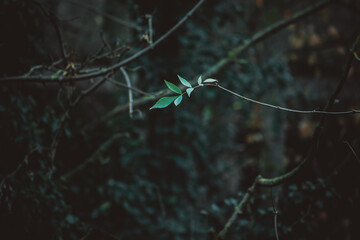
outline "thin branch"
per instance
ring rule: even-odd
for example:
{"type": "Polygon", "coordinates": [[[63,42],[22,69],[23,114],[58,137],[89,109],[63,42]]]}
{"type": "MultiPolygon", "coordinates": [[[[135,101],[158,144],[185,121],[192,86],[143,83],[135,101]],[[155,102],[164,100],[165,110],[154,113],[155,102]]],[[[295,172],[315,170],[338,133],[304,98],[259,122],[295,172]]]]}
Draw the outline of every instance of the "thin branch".
{"type": "Polygon", "coordinates": [[[254,35],[239,46],[234,48],[228,52],[228,57],[224,58],[219,61],[208,70],[203,76],[209,76],[213,75],[221,69],[222,69],[227,65],[236,59],[238,55],[242,53],[248,49],[252,46],[262,41],[268,37],[278,32],[288,26],[303,19],[304,18],[320,10],[330,4],[334,0],[324,0],[319,2],[303,10],[299,11],[293,15],[289,18],[282,20],[273,24],[266,28],[261,30],[254,35]]]}
{"type": "Polygon", "coordinates": [[[277,221],[278,211],[276,207],[275,206],[275,202],[273,196],[273,187],[271,187],[270,193],[271,195],[272,205],[274,217],[274,226],[276,239],[279,240],[279,238],[277,226],[277,221]]]}
{"type": "Polygon", "coordinates": [[[358,35],[355,42],[353,46],[350,50],[353,54],[355,58],[359,61],[360,61],[360,58],[357,53],[358,44],[360,41],[360,35],[358,35]]]}
{"type": "Polygon", "coordinates": [[[133,87],[130,87],[126,84],[110,79],[109,82],[110,82],[119,87],[123,87],[129,89],[133,90],[132,91],[140,93],[140,94],[148,96],[153,97],[154,100],[157,97],[154,94],[150,93],[144,91],[139,89],[132,86],[133,87]]]}
{"type": "Polygon", "coordinates": [[[248,189],[246,193],[240,203],[236,206],[235,210],[230,218],[229,218],[224,227],[219,233],[216,238],[217,240],[220,239],[225,239],[227,233],[232,226],[233,224],[236,220],[238,215],[244,214],[243,213],[245,208],[246,208],[249,201],[256,188],[258,180],[262,177],[260,176],[258,176],[254,181],[253,183],[248,189]]]}
{"type": "Polygon", "coordinates": [[[229,93],[242,99],[253,103],[283,111],[295,113],[306,114],[311,114],[340,115],[346,115],[351,114],[360,113],[360,110],[354,110],[338,112],[321,111],[317,110],[300,110],[287,108],[274,105],[262,102],[252,99],[249,98],[234,92],[218,84],[217,85],[213,85],[207,84],[210,86],[214,86],[219,88],[229,93]]]}
{"type": "Polygon", "coordinates": [[[93,12],[97,13],[110,20],[114,22],[133,29],[140,31],[143,29],[141,27],[136,25],[131,22],[126,21],[110,14],[102,11],[90,5],[86,4],[82,2],[71,0],[65,0],[75,5],[77,5],[85,8],[93,12]]]}
{"type": "MultiPolygon", "coordinates": [[[[307,8],[303,10],[298,12],[291,17],[280,21],[275,23],[253,35],[249,40],[239,46],[234,48],[228,52],[228,56],[220,60],[205,72],[201,74],[204,78],[214,74],[218,72],[224,68],[239,55],[252,46],[270,36],[274,34],[284,28],[320,10],[328,5],[333,0],[325,0],[307,8]]],[[[119,114],[128,108],[128,104],[124,104],[126,105],[116,107],[107,114],[100,119],[90,125],[86,128],[91,129],[95,127],[103,122],[108,120],[119,114]]],[[[133,106],[139,106],[145,104],[153,100],[152,98],[143,97],[134,101],[133,106]]],[[[159,97],[163,97],[173,93],[169,90],[161,90],[153,94],[159,97]]],[[[196,79],[190,83],[196,84],[196,79]]],[[[184,90],[185,86],[180,89],[184,90]]]]}
{"type": "Polygon", "coordinates": [[[150,14],[146,14],[146,17],[148,20],[149,36],[149,41],[150,47],[152,47],[153,41],[153,36],[152,21],[152,15],[150,14]]]}
{"type": "Polygon", "coordinates": [[[159,203],[161,210],[161,214],[163,222],[164,224],[166,216],[166,212],[164,204],[162,197],[161,191],[159,186],[155,186],[155,189],[158,197],[159,203]]]}
{"type": "Polygon", "coordinates": [[[291,228],[301,221],[302,220],[306,218],[310,213],[312,205],[310,203],[306,211],[300,218],[290,225],[290,229],[291,228]]]}
{"type": "Polygon", "coordinates": [[[132,89],[132,87],[130,79],[124,67],[123,67],[119,69],[121,70],[121,71],[126,81],[126,82],[128,89],[129,105],[129,114],[131,118],[133,114],[133,95],[131,87],[132,89]]]}
{"type": "Polygon", "coordinates": [[[349,142],[345,141],[343,143],[347,145],[354,156],[355,158],[358,162],[360,165],[360,160],[352,146],[351,146],[349,142]]]}
{"type": "Polygon", "coordinates": [[[101,144],[99,148],[94,152],[92,156],[91,156],[85,161],[77,166],[73,168],[68,172],[64,174],[60,177],[61,180],[66,181],[73,176],[82,170],[89,164],[95,161],[107,150],[108,150],[115,141],[125,136],[123,135],[125,134],[115,134],[105,142],[101,144]]]}
{"type": "Polygon", "coordinates": [[[92,231],[92,229],[90,229],[84,236],[79,239],[82,240],[86,240],[90,235],[92,231]]]}
{"type": "Polygon", "coordinates": [[[70,111],[74,108],[75,108],[78,103],[86,96],[90,94],[94,91],[108,79],[107,75],[100,80],[89,88],[80,92],[79,96],[71,103],[70,103],[69,107],[65,113],[64,114],[61,120],[58,128],[53,139],[50,150],[50,164],[49,177],[51,177],[55,160],[55,158],[60,140],[64,131],[64,130],[66,123],[70,118],[70,111]]]}
{"type": "Polygon", "coordinates": [[[131,56],[124,60],[107,68],[91,73],[85,74],[80,74],[75,76],[69,77],[62,76],[58,78],[53,78],[50,76],[30,76],[28,77],[24,76],[20,76],[6,77],[0,78],[0,82],[42,82],[51,83],[72,82],[81,81],[101,76],[103,76],[118,70],[122,67],[136,60],[154,48],[164,40],[171,34],[175,31],[188,20],[195,11],[203,4],[205,0],[200,0],[184,17],[163,35],[153,43],[153,45],[145,48],[137,52],[131,56]]]}
{"type": "Polygon", "coordinates": [[[58,41],[59,46],[62,59],[65,67],[67,64],[67,60],[64,47],[63,41],[59,26],[58,25],[58,21],[56,16],[52,13],[46,10],[39,2],[35,1],[32,2],[36,5],[37,5],[50,21],[53,26],[55,30],[58,41]]]}
{"type": "Polygon", "coordinates": [[[72,104],[71,102],[71,107],[73,108],[86,96],[92,93],[93,92],[101,85],[107,80],[109,79],[108,76],[106,76],[104,77],[96,83],[94,84],[89,88],[85,90],[81,91],[80,95],[77,98],[72,104]]]}
{"type": "Polygon", "coordinates": [[[2,188],[3,184],[4,184],[6,179],[9,179],[15,176],[22,167],[26,164],[28,164],[29,158],[30,156],[36,152],[40,152],[38,151],[43,147],[34,147],[30,152],[26,154],[24,158],[16,168],[15,170],[14,170],[9,174],[3,177],[3,178],[0,182],[0,189],[2,188]]]}

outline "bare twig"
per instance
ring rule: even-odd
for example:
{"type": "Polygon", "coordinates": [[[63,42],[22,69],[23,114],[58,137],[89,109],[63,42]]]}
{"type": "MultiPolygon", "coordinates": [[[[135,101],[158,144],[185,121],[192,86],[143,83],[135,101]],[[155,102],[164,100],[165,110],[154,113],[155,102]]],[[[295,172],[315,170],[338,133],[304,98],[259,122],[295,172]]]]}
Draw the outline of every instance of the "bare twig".
{"type": "Polygon", "coordinates": [[[79,96],[72,102],[70,103],[69,107],[65,113],[64,114],[61,120],[58,128],[56,132],[51,145],[50,158],[50,164],[49,177],[51,177],[53,170],[54,163],[57,150],[60,140],[64,131],[64,128],[66,124],[67,120],[69,120],[70,112],[83,98],[91,93],[96,90],[99,86],[105,82],[108,78],[107,75],[100,80],[89,88],[80,92],[79,96]]]}
{"type": "Polygon", "coordinates": [[[279,240],[277,225],[277,221],[278,211],[276,207],[275,208],[275,203],[273,195],[273,188],[271,187],[270,193],[271,195],[272,205],[274,217],[274,226],[276,239],[279,240]]]}
{"type": "Polygon", "coordinates": [[[197,9],[202,5],[205,0],[200,0],[183,18],[164,34],[158,39],[154,42],[152,46],[147,47],[137,52],[136,53],[120,62],[109,67],[92,73],[82,74],[70,77],[63,76],[56,78],[49,76],[44,76],[40,75],[36,76],[20,76],[6,77],[0,78],[0,82],[4,83],[7,82],[40,82],[53,83],[68,82],[72,82],[81,81],[97,77],[106,75],[113,72],[118,70],[122,67],[136,60],[154,48],[164,40],[186,22],[197,9]]]}
{"type": "Polygon", "coordinates": [[[258,101],[244,96],[236,93],[218,84],[216,86],[225,91],[232,94],[233,95],[243,99],[244,100],[254,103],[264,106],[272,108],[279,110],[282,110],[288,112],[306,114],[313,114],[332,115],[345,115],[357,113],[360,113],[360,110],[354,110],[338,112],[333,112],[317,110],[300,110],[287,108],[274,105],[258,101]]]}
{"type": "Polygon", "coordinates": [[[161,215],[163,219],[164,222],[166,217],[166,212],[164,204],[162,197],[161,190],[160,192],[160,188],[159,186],[155,186],[155,189],[159,200],[159,204],[161,209],[161,215]]]}
{"type": "Polygon", "coordinates": [[[132,91],[140,93],[140,94],[148,96],[153,97],[154,100],[157,97],[151,93],[149,93],[139,89],[132,86],[133,87],[130,87],[126,84],[110,79],[109,82],[110,82],[119,87],[128,88],[126,89],[131,89],[132,91]]]}
{"type": "Polygon", "coordinates": [[[50,21],[54,28],[56,32],[57,37],[61,55],[65,67],[67,64],[67,60],[66,56],[63,42],[62,37],[59,26],[58,25],[58,20],[55,14],[45,9],[39,2],[35,1],[32,2],[36,5],[37,5],[50,21]]]}
{"type": "Polygon", "coordinates": [[[104,77],[96,83],[94,84],[89,88],[80,92],[80,94],[72,104],[71,102],[71,107],[73,108],[86,96],[90,94],[94,91],[107,80],[109,79],[108,76],[106,76],[104,77]]]}
{"type": "Polygon", "coordinates": [[[9,174],[3,177],[3,178],[0,182],[0,190],[1,188],[5,182],[6,179],[9,179],[15,176],[20,169],[26,164],[28,164],[29,157],[36,152],[38,152],[40,149],[40,147],[35,147],[27,154],[26,154],[24,158],[16,168],[16,169],[9,174]]]}
{"type": "Polygon", "coordinates": [[[119,47],[115,49],[112,52],[108,52],[101,55],[95,56],[92,61],[89,62],[93,62],[95,60],[99,60],[105,58],[109,58],[112,53],[113,55],[112,59],[113,58],[121,58],[126,52],[130,50],[130,48],[128,47],[119,47]]]}
{"type": "Polygon", "coordinates": [[[354,156],[355,158],[358,162],[360,165],[360,160],[352,146],[351,146],[349,142],[345,141],[343,143],[347,145],[354,156]]]}
{"type": "Polygon", "coordinates": [[[153,36],[152,21],[152,16],[151,14],[147,14],[146,17],[148,20],[149,36],[149,41],[150,47],[152,47],[153,41],[153,36]]]}
{"type": "Polygon", "coordinates": [[[359,61],[360,61],[360,58],[358,54],[357,53],[358,48],[358,44],[360,41],[360,35],[358,35],[355,42],[353,46],[350,50],[353,54],[355,58],[359,61]]]}
{"type": "Polygon", "coordinates": [[[311,114],[340,115],[347,115],[351,114],[360,113],[360,110],[354,110],[337,112],[333,112],[317,110],[300,110],[287,108],[274,105],[266,103],[252,99],[249,98],[234,92],[218,84],[216,85],[211,85],[217,87],[229,93],[242,99],[253,103],[283,111],[295,113],[306,114],[311,114]]]}
{"type": "Polygon", "coordinates": [[[110,20],[114,22],[133,29],[140,31],[143,29],[141,27],[134,24],[125,20],[119,18],[108,13],[102,11],[90,5],[86,4],[82,2],[71,0],[65,0],[75,5],[77,5],[85,8],[93,12],[97,13],[110,20]]]}
{"type": "Polygon", "coordinates": [[[92,229],[90,229],[84,236],[79,239],[81,240],[85,240],[90,236],[92,229]]]}
{"type": "Polygon", "coordinates": [[[290,229],[291,228],[301,221],[302,220],[304,219],[310,214],[312,205],[310,203],[306,211],[300,218],[290,225],[290,229]]]}
{"type": "Polygon", "coordinates": [[[224,227],[219,233],[216,238],[217,240],[220,239],[225,239],[227,233],[232,226],[233,224],[236,220],[238,215],[241,215],[244,211],[245,207],[246,208],[249,201],[256,188],[258,180],[262,177],[260,176],[258,176],[254,181],[253,183],[248,189],[246,193],[240,203],[236,206],[235,210],[230,218],[229,218],[224,227]]]}
{"type": "Polygon", "coordinates": [[[125,79],[126,83],[128,87],[129,106],[129,113],[130,117],[132,117],[133,111],[133,95],[131,87],[132,89],[132,87],[130,79],[124,67],[120,68],[120,69],[125,79]]]}
{"type": "Polygon", "coordinates": [[[288,26],[303,19],[304,18],[320,10],[330,4],[334,0],[324,0],[319,2],[307,8],[296,13],[289,18],[285,19],[275,23],[264,29],[259,31],[241,45],[230,50],[227,57],[220,60],[207,71],[203,76],[209,76],[213,75],[221,69],[222,69],[227,65],[236,59],[238,55],[242,53],[248,49],[252,46],[262,41],[268,37],[278,32],[288,26]]]}
{"type": "Polygon", "coordinates": [[[98,231],[100,233],[106,237],[100,239],[109,239],[120,240],[120,238],[119,238],[113,234],[100,229],[96,229],[96,230],[92,228],[90,228],[86,234],[82,237],[81,236],[80,240],[85,240],[89,238],[92,239],[91,236],[92,232],[98,231]]]}

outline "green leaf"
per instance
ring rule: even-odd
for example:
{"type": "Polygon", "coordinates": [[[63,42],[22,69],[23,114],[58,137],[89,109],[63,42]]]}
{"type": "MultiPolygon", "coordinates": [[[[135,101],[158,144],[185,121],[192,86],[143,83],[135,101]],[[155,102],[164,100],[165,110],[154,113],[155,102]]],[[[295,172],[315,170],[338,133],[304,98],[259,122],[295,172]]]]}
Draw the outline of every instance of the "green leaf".
{"type": "Polygon", "coordinates": [[[205,80],[204,79],[203,83],[209,83],[218,82],[218,80],[210,78],[205,80]]]}
{"type": "Polygon", "coordinates": [[[202,76],[200,75],[197,81],[198,83],[198,85],[202,86],[202,76]]]}
{"type": "Polygon", "coordinates": [[[190,97],[191,94],[194,89],[195,88],[187,88],[186,91],[189,97],[190,97]]]}
{"type": "Polygon", "coordinates": [[[159,99],[150,109],[150,110],[156,108],[164,108],[168,106],[177,98],[179,97],[175,96],[172,96],[170,97],[164,97],[159,99]]]}
{"type": "Polygon", "coordinates": [[[190,83],[186,80],[178,75],[177,75],[182,84],[187,87],[192,87],[190,83]]]}
{"type": "Polygon", "coordinates": [[[174,102],[174,103],[177,107],[181,102],[183,98],[181,94],[180,96],[177,97],[174,102]]]}
{"type": "Polygon", "coordinates": [[[165,80],[164,80],[168,88],[172,91],[178,94],[182,94],[181,90],[175,85],[165,80]]]}

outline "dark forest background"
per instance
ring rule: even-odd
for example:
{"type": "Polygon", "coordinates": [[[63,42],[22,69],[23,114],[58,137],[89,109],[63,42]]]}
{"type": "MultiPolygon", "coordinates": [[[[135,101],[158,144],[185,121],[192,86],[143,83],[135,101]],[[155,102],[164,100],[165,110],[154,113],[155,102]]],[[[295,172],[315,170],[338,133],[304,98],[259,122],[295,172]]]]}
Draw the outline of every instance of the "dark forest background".
{"type": "Polygon", "coordinates": [[[247,0],[206,0],[170,35],[153,47],[154,42],[176,24],[196,5],[198,1],[140,0],[61,0],[37,1],[1,0],[0,8],[0,239],[215,239],[360,239],[360,114],[334,115],[300,114],[269,108],[243,100],[214,87],[198,88],[178,106],[149,110],[159,97],[169,94],[163,80],[179,85],[177,74],[189,80],[195,80],[201,75],[217,79],[222,86],[247,97],[263,102],[294,109],[309,110],[323,110],[340,81],[343,86],[333,100],[331,111],[346,111],[360,108],[360,69],[356,40],[360,30],[360,2],[352,0],[333,1],[247,0]],[[291,177],[273,187],[259,186],[248,190],[258,175],[268,178],[279,176],[297,167],[308,155],[310,159],[291,177]],[[273,30],[266,28],[295,17],[308,8],[315,8],[302,18],[273,30]],[[111,67],[146,48],[151,48],[145,54],[110,72],[111,67]],[[232,224],[224,235],[219,234],[227,222],[232,224]],[[78,81],[73,79],[87,74],[91,76],[78,81]],[[249,47],[239,52],[235,50],[250,43],[249,47]],[[233,221],[229,219],[235,211],[239,213],[233,221]],[[260,40],[257,34],[267,32],[260,40]]]}

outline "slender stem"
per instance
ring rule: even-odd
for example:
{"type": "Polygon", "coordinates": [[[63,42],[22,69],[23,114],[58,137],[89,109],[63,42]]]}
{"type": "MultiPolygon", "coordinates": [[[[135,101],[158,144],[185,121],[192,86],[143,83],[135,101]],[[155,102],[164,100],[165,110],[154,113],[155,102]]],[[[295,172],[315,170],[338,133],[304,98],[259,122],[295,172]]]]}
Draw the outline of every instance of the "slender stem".
{"type": "Polygon", "coordinates": [[[274,226],[276,239],[279,240],[279,238],[277,226],[277,221],[278,211],[275,206],[275,203],[273,195],[273,187],[271,187],[271,191],[270,191],[272,203],[273,212],[274,216],[274,226]]]}
{"type": "Polygon", "coordinates": [[[151,14],[147,14],[146,17],[148,20],[149,37],[149,43],[151,47],[153,43],[153,36],[152,21],[152,16],[151,14]]]}
{"type": "Polygon", "coordinates": [[[50,153],[50,167],[49,176],[51,177],[53,171],[53,167],[55,162],[55,158],[57,151],[58,146],[64,130],[65,125],[69,119],[70,111],[77,106],[82,99],[86,96],[90,94],[94,91],[105,82],[108,78],[108,76],[104,76],[103,78],[93,85],[87,89],[80,92],[79,96],[72,102],[71,102],[69,107],[65,113],[64,113],[54,137],[52,141],[50,153]]]}
{"type": "Polygon", "coordinates": [[[350,143],[346,141],[342,142],[347,145],[354,156],[355,158],[358,162],[360,165],[360,160],[352,146],[349,144],[350,143]]]}
{"type": "Polygon", "coordinates": [[[278,214],[276,213],[274,213],[274,226],[276,239],[279,240],[279,237],[277,227],[277,218],[278,214]]]}
{"type": "Polygon", "coordinates": [[[335,115],[345,115],[357,113],[360,113],[360,110],[354,110],[338,112],[333,112],[318,110],[300,110],[287,108],[274,105],[267,103],[262,102],[246,97],[230,90],[218,84],[217,87],[235,96],[247,101],[258,104],[264,106],[288,112],[304,114],[316,114],[335,115]]]}
{"type": "Polygon", "coordinates": [[[110,20],[114,22],[133,29],[140,31],[143,29],[141,27],[136,25],[131,22],[126,21],[110,14],[102,11],[92,6],[78,1],[70,0],[65,0],[75,5],[77,5],[86,8],[91,11],[97,13],[110,20]]]}
{"type": "Polygon", "coordinates": [[[65,67],[67,64],[67,60],[64,47],[62,36],[57,21],[57,17],[52,13],[51,13],[44,8],[38,1],[33,1],[34,4],[37,5],[50,21],[53,26],[55,30],[59,45],[61,56],[65,67]]]}
{"type": "Polygon", "coordinates": [[[244,211],[244,210],[247,206],[248,203],[256,188],[258,180],[262,177],[260,176],[258,176],[254,181],[253,183],[248,189],[242,200],[240,202],[236,207],[235,210],[230,218],[229,218],[224,227],[219,233],[216,237],[216,240],[223,239],[225,239],[227,233],[232,226],[233,224],[236,220],[238,215],[241,215],[244,211]]]}
{"type": "Polygon", "coordinates": [[[126,84],[119,82],[116,81],[112,79],[111,79],[108,81],[119,87],[123,87],[129,89],[130,89],[135,92],[137,92],[143,95],[148,96],[155,98],[155,97],[156,96],[151,93],[149,93],[139,89],[132,86],[133,87],[130,87],[126,84]]]}
{"type": "Polygon", "coordinates": [[[132,89],[132,87],[130,79],[124,67],[120,68],[120,69],[126,81],[126,83],[128,87],[129,106],[129,113],[130,117],[132,117],[133,111],[133,95],[131,87],[132,89]]]}

